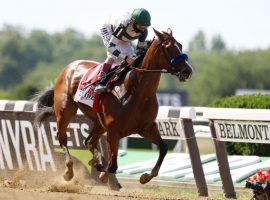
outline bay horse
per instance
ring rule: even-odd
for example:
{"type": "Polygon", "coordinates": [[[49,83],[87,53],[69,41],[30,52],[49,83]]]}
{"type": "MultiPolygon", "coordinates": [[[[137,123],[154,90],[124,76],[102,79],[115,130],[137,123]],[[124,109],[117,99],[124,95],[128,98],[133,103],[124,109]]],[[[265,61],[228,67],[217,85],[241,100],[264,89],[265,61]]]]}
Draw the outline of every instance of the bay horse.
{"type": "MultiPolygon", "coordinates": [[[[66,66],[57,78],[54,88],[43,92],[36,99],[40,108],[36,113],[36,122],[39,123],[44,120],[50,115],[55,114],[58,132],[57,133],[60,145],[64,150],[66,157],[66,170],[63,176],[67,182],[73,178],[73,162],[70,156],[67,144],[67,129],[70,119],[76,114],[79,109],[89,118],[93,121],[94,126],[86,141],[87,148],[95,155],[98,142],[102,135],[107,131],[107,144],[109,157],[107,166],[102,166],[94,156],[90,163],[101,172],[99,177],[102,182],[107,182],[109,173],[115,174],[118,168],[117,161],[119,141],[122,138],[130,135],[136,133],[152,143],[156,144],[159,148],[159,156],[157,161],[150,174],[146,173],[140,176],[140,183],[144,184],[150,181],[152,178],[157,176],[164,158],[167,153],[167,147],[160,135],[158,127],[155,121],[158,111],[158,104],[156,94],[162,72],[166,72],[176,76],[182,82],[187,80],[191,77],[193,70],[186,54],[182,53],[182,46],[173,36],[170,28],[165,32],[160,32],[154,29],[156,36],[147,51],[141,63],[140,68],[131,70],[124,79],[123,83],[126,89],[128,97],[128,101],[123,104],[111,93],[104,93],[102,105],[103,113],[96,113],[87,105],[77,102],[73,99],[81,79],[88,69],[97,65],[95,61],[76,61],[71,63],[66,66]]],[[[118,188],[110,187],[113,189],[120,189],[120,184],[118,188]]]]}

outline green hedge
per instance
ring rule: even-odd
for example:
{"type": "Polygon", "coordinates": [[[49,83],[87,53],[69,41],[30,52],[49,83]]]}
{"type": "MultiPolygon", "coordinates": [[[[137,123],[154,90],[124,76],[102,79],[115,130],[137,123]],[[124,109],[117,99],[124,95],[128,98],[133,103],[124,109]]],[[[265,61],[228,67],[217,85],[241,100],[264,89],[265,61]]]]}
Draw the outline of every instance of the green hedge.
{"type": "MultiPolygon", "coordinates": [[[[210,107],[214,107],[233,108],[240,108],[261,109],[270,109],[270,95],[266,95],[256,94],[254,95],[247,95],[228,97],[219,99],[208,106],[210,107]]],[[[226,142],[226,145],[228,154],[233,155],[251,155],[266,156],[270,156],[270,145],[268,144],[262,144],[244,143],[226,142]]]]}

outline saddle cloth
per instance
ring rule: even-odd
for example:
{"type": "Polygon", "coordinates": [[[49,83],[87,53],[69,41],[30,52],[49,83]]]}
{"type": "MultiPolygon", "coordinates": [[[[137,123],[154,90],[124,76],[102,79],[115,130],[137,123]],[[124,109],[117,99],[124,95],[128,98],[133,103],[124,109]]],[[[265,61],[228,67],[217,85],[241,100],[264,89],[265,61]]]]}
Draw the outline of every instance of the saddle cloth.
{"type": "Polygon", "coordinates": [[[74,97],[74,101],[76,102],[80,102],[89,106],[96,112],[102,112],[101,108],[99,108],[98,104],[99,106],[100,95],[94,94],[94,90],[96,85],[94,82],[98,80],[99,74],[101,70],[101,64],[91,68],[85,73],[80,82],[78,88],[74,97]]]}

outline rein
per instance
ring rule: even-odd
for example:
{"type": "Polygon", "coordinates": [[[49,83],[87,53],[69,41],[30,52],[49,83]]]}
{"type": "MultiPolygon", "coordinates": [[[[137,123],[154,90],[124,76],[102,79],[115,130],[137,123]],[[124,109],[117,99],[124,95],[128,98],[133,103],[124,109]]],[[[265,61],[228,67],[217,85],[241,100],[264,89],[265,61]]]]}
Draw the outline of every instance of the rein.
{"type": "Polygon", "coordinates": [[[130,65],[131,66],[126,66],[128,67],[134,70],[134,71],[142,73],[147,72],[162,73],[170,73],[170,72],[164,69],[160,70],[155,70],[143,69],[134,67],[130,65]]]}

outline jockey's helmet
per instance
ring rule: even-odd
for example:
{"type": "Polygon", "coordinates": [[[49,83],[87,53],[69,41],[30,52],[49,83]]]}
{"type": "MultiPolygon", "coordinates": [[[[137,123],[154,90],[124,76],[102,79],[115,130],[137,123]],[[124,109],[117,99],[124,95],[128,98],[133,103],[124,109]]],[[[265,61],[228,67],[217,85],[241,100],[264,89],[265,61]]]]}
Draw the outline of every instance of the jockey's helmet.
{"type": "Polygon", "coordinates": [[[151,24],[151,18],[150,14],[146,9],[142,8],[137,8],[139,9],[135,9],[132,13],[131,17],[138,25],[143,26],[150,26],[151,24]]]}

